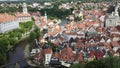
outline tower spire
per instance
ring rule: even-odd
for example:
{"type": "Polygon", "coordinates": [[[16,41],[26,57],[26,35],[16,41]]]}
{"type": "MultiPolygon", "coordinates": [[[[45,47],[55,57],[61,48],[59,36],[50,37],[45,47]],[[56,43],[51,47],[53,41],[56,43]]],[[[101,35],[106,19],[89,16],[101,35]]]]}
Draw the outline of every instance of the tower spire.
{"type": "Polygon", "coordinates": [[[26,2],[24,1],[26,0],[23,0],[23,13],[28,13],[27,6],[26,2]]]}
{"type": "Polygon", "coordinates": [[[115,9],[115,16],[119,16],[118,10],[119,6],[119,4],[120,3],[116,2],[115,9]]]}
{"type": "Polygon", "coordinates": [[[44,18],[46,24],[47,22],[47,14],[45,10],[45,13],[44,18]]]}

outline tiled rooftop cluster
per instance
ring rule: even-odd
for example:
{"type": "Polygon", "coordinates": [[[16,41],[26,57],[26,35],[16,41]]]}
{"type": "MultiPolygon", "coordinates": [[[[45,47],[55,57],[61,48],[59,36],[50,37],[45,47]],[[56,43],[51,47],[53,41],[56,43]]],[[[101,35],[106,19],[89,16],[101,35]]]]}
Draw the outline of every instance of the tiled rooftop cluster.
{"type": "MultiPolygon", "coordinates": [[[[118,25],[114,27],[104,27],[105,19],[108,17],[105,14],[100,11],[93,10],[89,11],[86,11],[84,12],[85,18],[84,20],[77,22],[73,21],[68,24],[66,24],[62,26],[60,26],[57,24],[52,23],[52,21],[47,24],[48,33],[46,33],[44,37],[39,39],[40,41],[40,43],[44,43],[39,45],[42,47],[46,47],[45,46],[48,48],[43,49],[34,57],[37,63],[39,59],[43,60],[47,60],[45,58],[45,54],[47,53],[51,54],[51,57],[49,58],[53,59],[55,58],[61,61],[61,62],[74,63],[76,61],[82,61],[86,60],[90,61],[96,59],[100,59],[106,57],[107,57],[111,54],[115,56],[119,56],[120,50],[120,26],[118,25]],[[52,45],[58,48],[55,50],[57,51],[53,52],[51,47],[49,46],[51,45],[46,45],[47,41],[49,41],[54,44],[52,45]],[[48,49],[49,52],[46,51],[46,49],[48,49]],[[46,41],[46,37],[48,38],[46,41]]],[[[43,20],[39,20],[41,21],[40,25],[43,24],[42,21],[44,22],[43,20]]],[[[41,26],[40,27],[41,29],[41,26]]]]}

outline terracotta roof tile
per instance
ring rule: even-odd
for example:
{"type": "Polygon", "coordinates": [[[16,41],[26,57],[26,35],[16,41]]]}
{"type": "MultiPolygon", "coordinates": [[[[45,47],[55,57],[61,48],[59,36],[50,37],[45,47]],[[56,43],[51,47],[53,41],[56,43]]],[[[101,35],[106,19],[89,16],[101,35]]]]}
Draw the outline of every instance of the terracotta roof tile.
{"type": "Polygon", "coordinates": [[[120,33],[120,25],[119,25],[114,28],[118,28],[117,29],[120,33]]]}
{"type": "Polygon", "coordinates": [[[81,23],[79,23],[77,27],[80,28],[85,28],[85,25],[81,23]]]}
{"type": "Polygon", "coordinates": [[[99,51],[96,52],[96,59],[102,59],[104,55],[104,53],[99,50],[99,51]]]}
{"type": "Polygon", "coordinates": [[[86,26],[92,26],[94,23],[94,21],[86,21],[86,26]]]}
{"type": "Polygon", "coordinates": [[[44,54],[51,54],[52,53],[52,49],[50,48],[46,48],[48,49],[44,49],[44,54]]]}
{"type": "Polygon", "coordinates": [[[32,16],[28,13],[16,13],[16,15],[15,13],[16,17],[28,17],[32,16]]]}
{"type": "Polygon", "coordinates": [[[76,60],[80,61],[84,61],[83,56],[83,54],[79,52],[80,53],[76,54],[77,58],[76,56],[76,60]]]}
{"type": "Polygon", "coordinates": [[[66,61],[74,61],[75,60],[74,57],[74,53],[73,53],[71,48],[69,47],[67,47],[61,50],[61,52],[60,59],[66,61]]]}
{"type": "Polygon", "coordinates": [[[60,57],[60,54],[57,52],[53,53],[52,57],[55,58],[53,57],[58,58],[60,57]]]}
{"type": "Polygon", "coordinates": [[[90,50],[89,55],[89,57],[95,57],[96,52],[92,50],[90,50]]]}
{"type": "Polygon", "coordinates": [[[120,43],[119,45],[118,41],[113,41],[111,42],[112,46],[120,46],[120,43]]]}
{"type": "Polygon", "coordinates": [[[112,49],[110,43],[104,42],[106,43],[103,43],[106,48],[111,49],[112,49]]]}
{"type": "Polygon", "coordinates": [[[6,13],[2,14],[0,14],[0,23],[3,23],[9,21],[15,20],[17,18],[13,15],[10,15],[6,13]]]}

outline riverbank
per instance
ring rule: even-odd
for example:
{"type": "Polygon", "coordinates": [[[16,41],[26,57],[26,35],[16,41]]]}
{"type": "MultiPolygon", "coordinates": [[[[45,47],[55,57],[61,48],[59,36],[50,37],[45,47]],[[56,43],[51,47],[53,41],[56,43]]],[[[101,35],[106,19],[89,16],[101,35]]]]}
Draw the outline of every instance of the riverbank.
{"type": "MultiPolygon", "coordinates": [[[[28,43],[25,48],[24,53],[25,58],[31,57],[30,56],[30,45],[28,43]]],[[[36,65],[29,59],[25,61],[29,64],[28,65],[35,67],[36,65]]]]}

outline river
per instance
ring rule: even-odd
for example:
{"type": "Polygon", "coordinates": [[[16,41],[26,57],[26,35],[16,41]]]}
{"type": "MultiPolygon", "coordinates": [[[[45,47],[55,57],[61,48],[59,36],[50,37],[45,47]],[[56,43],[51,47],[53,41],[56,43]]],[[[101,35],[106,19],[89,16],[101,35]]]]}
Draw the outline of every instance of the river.
{"type": "MultiPolygon", "coordinates": [[[[8,63],[13,63],[17,61],[19,61],[21,62],[18,62],[17,66],[20,68],[26,68],[28,66],[28,62],[27,64],[26,60],[22,60],[25,56],[24,57],[24,52],[26,44],[26,41],[21,41],[17,46],[16,44],[16,48],[15,46],[12,51],[11,49],[8,53],[8,63]],[[20,61],[21,59],[22,61],[20,61]]],[[[15,64],[7,66],[7,68],[14,68],[15,64]]]]}

